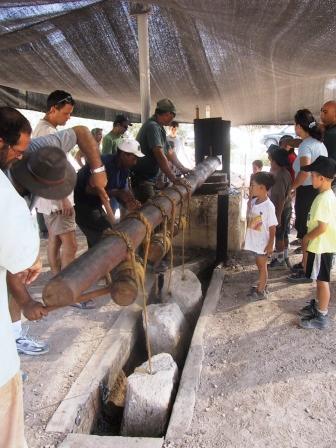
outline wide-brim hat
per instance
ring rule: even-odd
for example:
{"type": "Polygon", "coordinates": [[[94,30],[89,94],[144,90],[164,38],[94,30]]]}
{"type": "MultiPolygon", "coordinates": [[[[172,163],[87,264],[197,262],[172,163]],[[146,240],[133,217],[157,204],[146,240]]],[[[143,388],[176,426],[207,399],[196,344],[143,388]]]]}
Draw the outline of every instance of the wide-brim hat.
{"type": "Polygon", "coordinates": [[[16,161],[10,168],[10,174],[17,183],[33,194],[46,199],[52,199],[57,200],[65,198],[73,191],[77,177],[76,172],[70,163],[69,163],[65,154],[60,148],[54,147],[44,147],[34,151],[27,151],[21,160],[16,161]]]}

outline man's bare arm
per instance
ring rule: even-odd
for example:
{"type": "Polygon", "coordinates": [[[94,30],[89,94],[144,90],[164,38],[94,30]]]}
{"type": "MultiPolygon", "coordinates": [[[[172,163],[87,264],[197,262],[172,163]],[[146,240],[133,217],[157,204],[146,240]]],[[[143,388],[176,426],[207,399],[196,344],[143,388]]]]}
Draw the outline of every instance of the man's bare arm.
{"type": "Polygon", "coordinates": [[[182,165],[178,159],[174,150],[172,149],[171,148],[168,152],[167,157],[168,160],[173,163],[174,166],[183,174],[187,174],[191,171],[189,169],[182,165]]]}
{"type": "MultiPolygon", "coordinates": [[[[101,157],[97,143],[88,128],[84,126],[74,126],[73,129],[76,135],[79,148],[86,160],[92,170],[103,167],[103,164],[101,160],[101,157]]],[[[94,173],[91,175],[90,182],[91,186],[96,187],[102,200],[108,200],[108,196],[105,190],[107,183],[107,178],[106,173],[107,172],[103,171],[98,173],[94,173]]]]}
{"type": "Polygon", "coordinates": [[[44,306],[39,302],[33,300],[30,295],[25,286],[22,282],[20,276],[16,274],[12,274],[9,272],[7,272],[7,285],[9,289],[12,294],[13,298],[18,304],[20,306],[25,317],[30,320],[38,320],[47,315],[49,313],[44,306]]]}
{"type": "Polygon", "coordinates": [[[169,167],[169,163],[167,158],[164,153],[162,147],[157,146],[153,149],[153,153],[162,172],[167,176],[170,181],[174,183],[176,181],[176,177],[169,167]]]}

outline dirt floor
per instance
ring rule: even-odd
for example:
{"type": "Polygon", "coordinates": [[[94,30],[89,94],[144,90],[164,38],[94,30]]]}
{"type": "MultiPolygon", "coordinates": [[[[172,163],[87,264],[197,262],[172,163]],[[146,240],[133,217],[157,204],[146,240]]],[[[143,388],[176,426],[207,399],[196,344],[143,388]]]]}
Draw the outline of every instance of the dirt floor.
{"type": "MultiPolygon", "coordinates": [[[[45,427],[58,406],[101,341],[116,319],[121,308],[115,304],[108,296],[96,299],[96,310],[81,310],[70,306],[53,312],[38,322],[25,322],[23,327],[29,326],[29,334],[38,339],[43,339],[50,344],[50,352],[42,356],[31,356],[21,355],[21,369],[28,374],[28,379],[24,384],[25,430],[29,448],[54,448],[65,436],[45,433],[45,427]]],[[[45,269],[36,282],[30,287],[30,291],[37,299],[41,298],[42,287],[51,276],[47,266],[46,253],[46,241],[42,240],[41,252],[45,269]]],[[[78,230],[77,238],[79,246],[78,256],[86,249],[85,239],[78,230]]]]}
{"type": "MultiPolygon", "coordinates": [[[[336,447],[336,336],[334,320],[335,304],[331,303],[332,326],[326,331],[299,329],[297,323],[297,311],[314,296],[314,288],[312,284],[291,285],[286,280],[287,271],[275,271],[270,274],[269,289],[269,300],[250,304],[246,298],[249,286],[255,283],[256,271],[244,256],[227,273],[223,294],[216,313],[211,319],[205,339],[205,357],[198,396],[192,426],[181,443],[166,443],[166,448],[180,447],[215,448],[309,448],[313,447],[328,448],[336,447]]],[[[298,255],[291,259],[299,262],[298,255]]],[[[332,285],[332,298],[336,289],[332,285]]]]}
{"type": "MultiPolygon", "coordinates": [[[[183,441],[176,443],[166,443],[166,448],[304,448],[308,447],[331,448],[336,446],[336,334],[333,326],[325,332],[300,330],[297,325],[297,312],[313,295],[314,288],[311,284],[293,285],[286,281],[287,271],[275,271],[270,274],[269,289],[270,293],[268,301],[249,303],[245,295],[256,278],[256,272],[251,259],[243,255],[233,260],[227,271],[223,294],[216,313],[211,319],[205,338],[205,357],[193,422],[183,441]]],[[[30,448],[56,448],[64,436],[45,433],[46,424],[88,360],[116,318],[120,310],[107,296],[97,300],[97,309],[84,311],[70,307],[52,313],[43,321],[30,324],[30,333],[37,338],[42,338],[50,343],[50,353],[39,357],[21,356],[22,368],[30,377],[24,385],[25,419],[27,440],[30,448]]],[[[49,274],[45,271],[30,291],[38,297],[49,274]]],[[[85,249],[84,239],[80,238],[80,251],[85,249]]],[[[331,315],[334,320],[334,304],[331,304],[331,315]]],[[[298,261],[298,256],[292,256],[292,262],[298,261]]],[[[44,242],[42,253],[46,253],[44,242]]]]}

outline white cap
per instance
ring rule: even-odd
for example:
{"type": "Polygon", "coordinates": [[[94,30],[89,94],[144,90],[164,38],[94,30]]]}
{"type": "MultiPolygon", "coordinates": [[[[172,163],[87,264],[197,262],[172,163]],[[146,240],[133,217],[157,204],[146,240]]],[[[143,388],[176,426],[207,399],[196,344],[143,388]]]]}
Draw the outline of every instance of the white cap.
{"type": "Polygon", "coordinates": [[[137,157],[143,157],[146,155],[141,152],[139,144],[136,140],[128,138],[126,138],[121,140],[121,141],[118,145],[118,147],[121,151],[133,154],[137,157]]]}

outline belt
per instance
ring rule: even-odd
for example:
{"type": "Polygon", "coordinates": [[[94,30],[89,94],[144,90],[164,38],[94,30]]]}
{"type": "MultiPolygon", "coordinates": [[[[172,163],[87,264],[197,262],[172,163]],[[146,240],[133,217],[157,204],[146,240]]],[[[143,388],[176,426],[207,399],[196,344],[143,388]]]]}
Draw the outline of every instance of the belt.
{"type": "Polygon", "coordinates": [[[62,214],[62,210],[55,210],[57,211],[53,211],[49,214],[52,215],[58,214],[56,215],[61,214],[62,214]]]}

